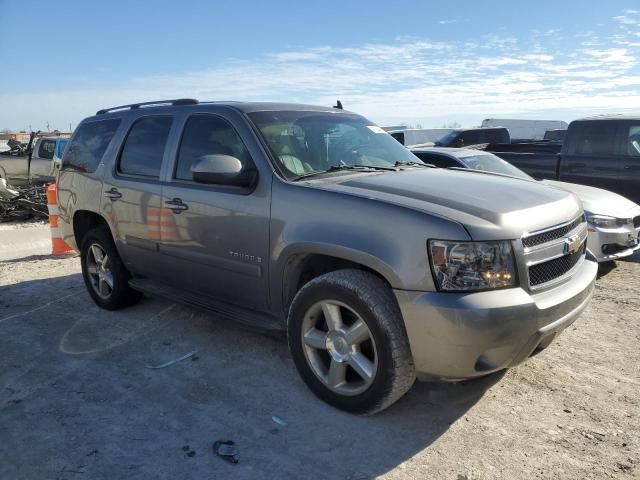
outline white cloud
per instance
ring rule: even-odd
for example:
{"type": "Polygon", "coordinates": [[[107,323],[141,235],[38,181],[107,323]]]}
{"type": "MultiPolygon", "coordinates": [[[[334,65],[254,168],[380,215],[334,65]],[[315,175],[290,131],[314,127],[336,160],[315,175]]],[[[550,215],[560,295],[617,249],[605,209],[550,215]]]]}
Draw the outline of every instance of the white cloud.
{"type": "MultiPolygon", "coordinates": [[[[622,16],[617,16],[613,17],[615,21],[622,25],[640,25],[640,20],[637,19],[626,15],[620,15],[622,16]]],[[[636,13],[635,11],[627,11],[627,13],[631,12],[636,13]]]]}
{"type": "Polygon", "coordinates": [[[0,92],[0,127],[21,128],[50,120],[53,126],[63,128],[106,106],[163,98],[195,97],[201,99],[287,101],[332,105],[339,97],[348,109],[360,112],[380,123],[428,123],[428,118],[446,120],[477,119],[504,114],[534,115],[552,111],[565,118],[604,110],[621,111],[640,104],[640,46],[634,32],[619,32],[611,37],[594,38],[589,34],[572,48],[553,40],[544,41],[544,37],[559,32],[539,31],[534,37],[492,34],[479,37],[472,42],[437,42],[415,37],[400,37],[391,42],[345,46],[325,45],[312,48],[291,49],[255,58],[228,62],[219,66],[192,72],[132,78],[109,87],[79,88],[75,86],[56,91],[0,92]]]}
{"type": "Polygon", "coordinates": [[[439,22],[437,23],[444,25],[449,24],[453,24],[458,22],[458,19],[446,19],[444,20],[439,20],[439,22]]]}

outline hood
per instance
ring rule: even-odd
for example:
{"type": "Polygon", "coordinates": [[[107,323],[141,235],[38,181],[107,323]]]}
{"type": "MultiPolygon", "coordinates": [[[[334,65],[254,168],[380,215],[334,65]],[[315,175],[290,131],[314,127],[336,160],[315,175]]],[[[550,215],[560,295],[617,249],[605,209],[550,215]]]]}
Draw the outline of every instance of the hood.
{"type": "Polygon", "coordinates": [[[463,225],[474,240],[519,239],[523,234],[573,220],[583,211],[576,197],[567,191],[542,185],[538,182],[473,172],[438,169],[417,169],[409,171],[341,176],[309,182],[309,186],[369,198],[423,211],[430,214],[452,220],[463,225]]]}
{"type": "Polygon", "coordinates": [[[636,216],[640,207],[629,199],[615,193],[602,189],[589,186],[557,181],[547,180],[542,180],[541,183],[553,187],[565,190],[574,193],[581,201],[586,211],[596,214],[611,216],[621,218],[631,217],[634,211],[636,216]]]}

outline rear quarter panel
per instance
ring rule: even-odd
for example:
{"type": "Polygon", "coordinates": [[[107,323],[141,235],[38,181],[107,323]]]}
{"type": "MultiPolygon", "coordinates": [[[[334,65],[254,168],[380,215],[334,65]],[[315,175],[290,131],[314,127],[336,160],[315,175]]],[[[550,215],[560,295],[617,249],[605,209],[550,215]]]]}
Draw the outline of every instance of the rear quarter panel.
{"type": "MultiPolygon", "coordinates": [[[[59,215],[59,227],[64,240],[77,251],[80,247],[75,241],[73,229],[73,217],[79,210],[88,211],[99,214],[103,197],[103,180],[106,169],[110,167],[112,160],[115,156],[123,136],[125,127],[122,121],[110,144],[107,148],[98,166],[94,172],[83,172],[61,169],[57,184],[59,215]]],[[[109,225],[113,233],[113,226],[106,217],[102,216],[109,225]]],[[[64,167],[64,156],[61,163],[64,167]]]]}

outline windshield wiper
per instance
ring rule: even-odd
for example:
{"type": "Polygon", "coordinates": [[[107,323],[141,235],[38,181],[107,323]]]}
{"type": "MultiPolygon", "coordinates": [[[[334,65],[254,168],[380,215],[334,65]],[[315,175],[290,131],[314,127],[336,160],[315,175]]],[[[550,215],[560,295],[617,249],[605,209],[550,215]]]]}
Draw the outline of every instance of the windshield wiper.
{"type": "Polygon", "coordinates": [[[294,178],[293,180],[296,181],[318,175],[340,171],[348,170],[365,171],[399,171],[395,166],[391,167],[387,167],[370,165],[363,165],[357,164],[355,165],[334,165],[330,166],[327,170],[313,172],[302,174],[294,178]]]}
{"type": "Polygon", "coordinates": [[[408,166],[414,166],[432,168],[437,168],[435,165],[427,163],[422,162],[410,161],[396,161],[394,165],[397,167],[408,166]]]}

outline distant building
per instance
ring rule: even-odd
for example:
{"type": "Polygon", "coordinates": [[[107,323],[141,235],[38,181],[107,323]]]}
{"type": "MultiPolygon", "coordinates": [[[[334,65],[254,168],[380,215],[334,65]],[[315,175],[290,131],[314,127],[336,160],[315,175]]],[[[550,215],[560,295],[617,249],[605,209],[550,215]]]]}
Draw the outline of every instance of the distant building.
{"type": "MultiPolygon", "coordinates": [[[[12,139],[25,144],[29,142],[31,134],[32,132],[20,131],[18,132],[8,132],[0,133],[0,140],[4,146],[9,140],[13,140],[12,139]]],[[[40,131],[38,134],[39,137],[57,137],[55,136],[70,137],[73,132],[68,132],[64,131],[55,130],[50,132],[44,132],[40,131]]]]}

